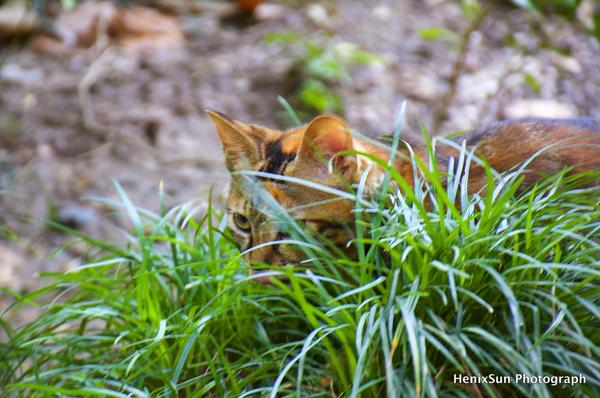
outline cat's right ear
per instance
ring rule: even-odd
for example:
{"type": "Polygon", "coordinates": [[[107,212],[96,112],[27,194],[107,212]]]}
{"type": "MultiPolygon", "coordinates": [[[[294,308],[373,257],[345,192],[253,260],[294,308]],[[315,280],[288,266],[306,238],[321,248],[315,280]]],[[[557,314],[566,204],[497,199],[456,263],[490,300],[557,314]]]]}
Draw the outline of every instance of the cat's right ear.
{"type": "Polygon", "coordinates": [[[251,169],[259,160],[257,144],[250,133],[250,127],[229,117],[222,113],[209,109],[205,109],[214,124],[221,140],[227,168],[231,171],[235,171],[247,169],[251,169]]]}
{"type": "Polygon", "coordinates": [[[346,153],[354,150],[352,136],[348,124],[341,118],[331,115],[321,115],[312,120],[307,126],[297,155],[294,171],[295,176],[308,179],[329,180],[333,177],[332,172],[342,177],[347,181],[352,181],[355,175],[357,167],[357,155],[346,153]],[[346,152],[344,155],[339,152],[346,152]]]}

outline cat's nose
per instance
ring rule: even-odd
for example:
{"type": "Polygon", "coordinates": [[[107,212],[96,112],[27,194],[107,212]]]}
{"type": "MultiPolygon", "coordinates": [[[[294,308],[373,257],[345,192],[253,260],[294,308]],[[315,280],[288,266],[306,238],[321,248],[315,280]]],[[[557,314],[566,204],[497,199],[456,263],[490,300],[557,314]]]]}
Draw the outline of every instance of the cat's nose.
{"type": "Polygon", "coordinates": [[[282,232],[276,231],[271,231],[268,233],[262,233],[255,240],[257,245],[252,250],[248,252],[247,259],[251,265],[260,263],[272,265],[279,265],[284,264],[285,260],[280,251],[281,245],[276,241],[281,241],[286,239],[286,237],[282,232]]]}
{"type": "Polygon", "coordinates": [[[278,256],[273,251],[265,250],[260,250],[269,248],[267,247],[264,248],[260,248],[249,253],[247,260],[250,268],[250,273],[254,280],[262,284],[271,284],[272,273],[269,269],[264,269],[264,264],[275,265],[281,265],[285,263],[284,259],[280,256],[278,256]]]}
{"type": "Polygon", "coordinates": [[[255,249],[248,253],[248,258],[250,266],[259,264],[280,265],[284,263],[284,259],[279,252],[274,250],[273,245],[255,249]]]}

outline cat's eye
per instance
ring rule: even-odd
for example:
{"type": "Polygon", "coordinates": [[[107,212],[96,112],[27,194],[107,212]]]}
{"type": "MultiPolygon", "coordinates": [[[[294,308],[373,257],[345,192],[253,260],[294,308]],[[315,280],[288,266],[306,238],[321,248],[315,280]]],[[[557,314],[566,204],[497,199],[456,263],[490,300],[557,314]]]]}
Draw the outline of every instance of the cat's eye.
{"type": "Polygon", "coordinates": [[[250,231],[251,227],[249,219],[247,217],[240,213],[234,213],[233,216],[233,220],[236,226],[243,231],[250,231]]]}

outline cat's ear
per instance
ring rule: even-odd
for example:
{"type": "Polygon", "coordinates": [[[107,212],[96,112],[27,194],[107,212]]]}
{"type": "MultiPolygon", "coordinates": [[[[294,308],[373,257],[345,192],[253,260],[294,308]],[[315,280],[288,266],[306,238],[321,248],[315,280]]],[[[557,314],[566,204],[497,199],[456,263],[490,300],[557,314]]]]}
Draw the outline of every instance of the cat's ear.
{"type": "Polygon", "coordinates": [[[323,115],[317,117],[310,122],[306,128],[298,151],[294,173],[297,177],[324,180],[328,180],[337,175],[351,181],[355,175],[357,167],[356,154],[344,154],[336,155],[340,152],[354,151],[353,141],[350,129],[346,122],[337,116],[329,115],[323,115]]]}
{"type": "Polygon", "coordinates": [[[221,140],[227,168],[231,171],[250,169],[259,161],[259,152],[257,138],[251,134],[251,130],[250,126],[235,120],[219,112],[208,109],[205,110],[214,124],[221,140]]]}

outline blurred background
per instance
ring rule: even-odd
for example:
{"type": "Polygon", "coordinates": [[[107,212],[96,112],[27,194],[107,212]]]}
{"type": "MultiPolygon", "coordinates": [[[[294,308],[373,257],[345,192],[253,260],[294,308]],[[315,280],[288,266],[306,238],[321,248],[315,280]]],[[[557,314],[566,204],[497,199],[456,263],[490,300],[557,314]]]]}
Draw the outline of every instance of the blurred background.
{"type": "Polygon", "coordinates": [[[40,285],[40,272],[61,272],[81,264],[88,248],[45,223],[50,219],[104,240],[123,240],[118,228],[128,228],[118,214],[110,213],[105,205],[89,198],[116,198],[112,180],[119,180],[135,204],[155,210],[159,207],[159,186],[163,186],[168,206],[188,202],[202,207],[212,186],[215,199],[221,201],[229,179],[223,165],[219,141],[203,109],[212,107],[242,121],[282,128],[293,126],[277,96],[285,97],[304,123],[318,113],[333,112],[344,116],[357,131],[373,136],[392,131],[401,102],[408,100],[406,134],[418,135],[421,122],[432,134],[445,134],[468,129],[500,119],[539,116],[555,117],[600,116],[600,2],[595,0],[527,0],[501,1],[453,0],[280,0],[164,0],[146,1],[10,0],[0,2],[0,312],[12,299],[1,287],[24,293],[40,285]]]}

